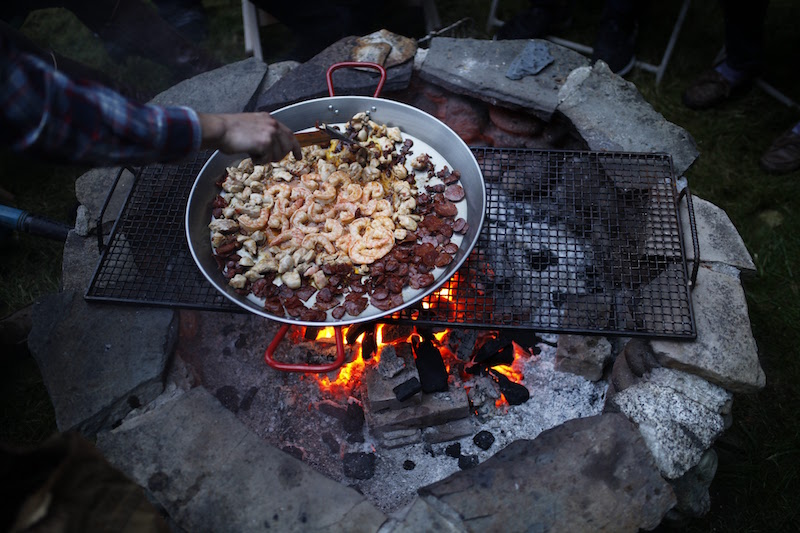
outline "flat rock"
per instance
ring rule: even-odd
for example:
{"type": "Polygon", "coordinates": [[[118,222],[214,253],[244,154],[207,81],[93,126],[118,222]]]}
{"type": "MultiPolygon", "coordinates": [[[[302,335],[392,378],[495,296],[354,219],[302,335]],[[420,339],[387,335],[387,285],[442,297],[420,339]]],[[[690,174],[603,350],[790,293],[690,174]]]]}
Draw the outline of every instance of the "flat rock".
{"type": "Polygon", "coordinates": [[[452,387],[446,392],[422,393],[420,402],[411,404],[402,409],[385,410],[376,412],[368,408],[365,412],[367,424],[371,432],[379,436],[388,431],[402,429],[427,427],[465,418],[470,415],[470,407],[466,392],[463,387],[452,387]]]}
{"type": "MultiPolygon", "coordinates": [[[[700,260],[704,262],[715,262],[728,264],[744,271],[755,272],[756,268],[751,256],[737,230],[724,210],[705,200],[693,195],[692,202],[696,221],[700,260]]],[[[688,202],[682,201],[680,207],[687,261],[695,260],[690,229],[688,211],[688,202]]]]}
{"type": "Polygon", "coordinates": [[[729,392],[698,377],[681,371],[663,368],[654,368],[648,379],[638,382],[615,394],[611,401],[621,412],[638,425],[640,431],[662,474],[669,479],[678,478],[697,465],[705,452],[724,431],[724,414],[730,411],[732,396],[729,392]]]}
{"type": "Polygon", "coordinates": [[[197,387],[151,411],[127,420],[115,430],[98,435],[97,445],[109,461],[146,489],[180,527],[187,531],[248,531],[270,529],[282,531],[376,531],[387,518],[360,494],[321,475],[294,457],[267,444],[248,429],[203,388],[197,387]]]}
{"type": "MultiPolygon", "coordinates": [[[[119,167],[93,169],[80,176],[76,181],[75,186],[76,197],[79,203],[87,209],[86,217],[88,217],[88,231],[94,229],[96,225],[96,220],[100,215],[104,203],[111,192],[111,188],[120,169],[119,167]]],[[[109,225],[117,219],[124,205],[134,180],[133,174],[125,169],[115,188],[112,196],[104,213],[103,220],[104,225],[109,225]]]]}
{"type": "Polygon", "coordinates": [[[471,96],[494,105],[525,110],[545,120],[549,120],[558,105],[558,93],[572,70],[589,64],[589,60],[580,54],[547,41],[543,41],[554,61],[536,75],[513,80],[506,77],[509,66],[523,51],[530,40],[509,40],[497,41],[438,37],[433,39],[419,72],[420,77],[456,93],[471,96]]]}
{"type": "MultiPolygon", "coordinates": [[[[256,98],[256,108],[261,111],[271,111],[291,104],[316,98],[329,96],[326,75],[328,68],[333,64],[351,60],[351,54],[357,43],[357,37],[352,36],[344,38],[330,46],[306,62],[294,68],[273,85],[260,91],[256,98]]],[[[378,76],[375,71],[365,71],[353,69],[342,69],[333,74],[335,95],[361,95],[372,96],[377,88],[378,76]]],[[[387,77],[383,90],[385,92],[404,89],[408,85],[413,68],[413,61],[408,61],[402,64],[386,69],[387,77]]]]}
{"type": "Polygon", "coordinates": [[[61,290],[66,291],[75,291],[80,294],[84,294],[88,287],[100,257],[97,239],[93,236],[87,237],[79,235],[76,231],[71,230],[65,242],[62,263],[62,269],[61,290]]]}
{"type": "Polygon", "coordinates": [[[569,119],[591,150],[666,153],[672,156],[675,173],[679,176],[683,174],[699,155],[695,141],[687,131],[669,122],[647,102],[632,83],[613,73],[605,63],[599,62],[592,67],[582,67],[572,72],[558,95],[559,102],[557,109],[569,119]]]}
{"type": "Polygon", "coordinates": [[[697,282],[692,293],[692,299],[698,338],[693,342],[682,342],[663,340],[651,340],[651,346],[660,364],[666,367],[678,368],[700,376],[733,392],[748,393],[756,392],[765,386],[766,379],[758,358],[757,346],[752,334],[745,295],[738,277],[718,272],[701,265],[698,272],[697,282]]]}
{"type": "Polygon", "coordinates": [[[582,376],[591,381],[597,381],[602,378],[604,369],[612,360],[612,346],[605,337],[572,335],[559,335],[555,364],[556,371],[568,372],[582,376]]]}
{"type": "Polygon", "coordinates": [[[475,468],[456,473],[441,481],[420,489],[420,495],[444,515],[453,514],[462,520],[467,531],[609,531],[620,532],[654,528],[675,503],[675,497],[668,483],[661,477],[641,436],[629,421],[617,414],[605,414],[586,418],[574,419],[542,433],[535,440],[517,440],[475,468]]]}
{"type": "Polygon", "coordinates": [[[38,364],[55,410],[57,426],[61,432],[74,429],[89,435],[118,421],[134,408],[149,402],[162,392],[165,367],[177,339],[177,324],[172,310],[127,307],[89,304],[74,290],[46,296],[35,304],[33,312],[33,325],[29,340],[29,347],[38,364]]]}
{"type": "Polygon", "coordinates": [[[151,103],[167,106],[187,106],[204,113],[234,113],[253,109],[254,97],[267,72],[267,65],[257,58],[251,58],[229,64],[214,70],[203,73],[181,82],[154,97],[151,103]]]}

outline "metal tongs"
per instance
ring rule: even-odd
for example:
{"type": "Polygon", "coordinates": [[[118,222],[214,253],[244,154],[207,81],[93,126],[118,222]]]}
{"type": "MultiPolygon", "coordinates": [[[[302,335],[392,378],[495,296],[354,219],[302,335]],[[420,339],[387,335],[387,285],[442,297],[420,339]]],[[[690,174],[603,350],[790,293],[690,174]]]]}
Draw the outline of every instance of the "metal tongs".
{"type": "Polygon", "coordinates": [[[313,131],[301,133],[296,133],[295,136],[302,147],[328,144],[332,138],[339,141],[347,145],[354,145],[358,144],[355,140],[351,139],[338,130],[324,123],[320,124],[319,121],[316,125],[317,131],[313,131]]]}

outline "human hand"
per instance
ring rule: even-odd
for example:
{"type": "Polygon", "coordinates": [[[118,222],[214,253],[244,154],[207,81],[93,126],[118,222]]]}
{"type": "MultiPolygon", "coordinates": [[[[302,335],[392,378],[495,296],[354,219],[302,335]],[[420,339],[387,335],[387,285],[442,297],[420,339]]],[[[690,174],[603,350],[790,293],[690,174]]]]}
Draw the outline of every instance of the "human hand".
{"type": "Polygon", "coordinates": [[[217,149],[225,153],[248,153],[258,164],[280,160],[291,151],[297,159],[303,158],[300,146],[290,129],[265,112],[254,113],[222,114],[206,114],[198,113],[202,132],[202,148],[217,149]]]}

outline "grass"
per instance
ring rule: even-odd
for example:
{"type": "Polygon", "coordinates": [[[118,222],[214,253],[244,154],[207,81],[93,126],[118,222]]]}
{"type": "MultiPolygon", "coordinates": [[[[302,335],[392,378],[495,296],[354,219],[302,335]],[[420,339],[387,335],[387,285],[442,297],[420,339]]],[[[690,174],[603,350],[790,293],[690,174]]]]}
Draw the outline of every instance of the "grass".
{"type": "MultiPolygon", "coordinates": [[[[780,177],[763,173],[757,161],[772,139],[800,118],[799,111],[789,109],[756,88],[718,109],[699,112],[689,110],[681,104],[680,94],[696,75],[710,65],[723,43],[722,15],[717,2],[693,2],[662,84],[656,87],[653,74],[636,70],[628,77],[657,111],[691,133],[702,155],[686,174],[693,193],[723,208],[738,229],[757,266],[758,274],[743,280],[753,328],[768,386],[758,394],[735,396],[732,426],[715,445],[721,462],[711,488],[712,508],[709,514],[684,526],[687,531],[748,531],[771,532],[800,530],[800,394],[797,387],[800,382],[800,289],[797,276],[800,262],[800,171],[780,177]]],[[[31,303],[35,298],[58,289],[61,251],[58,244],[21,238],[3,244],[2,281],[0,285],[0,318],[31,303]]],[[[52,11],[29,19],[23,29],[28,34],[118,77],[141,84],[145,90],[156,91],[170,85],[169,77],[155,65],[135,57],[119,65],[109,58],[100,44],[73,19],[51,21],[52,11]]],[[[3,187],[16,195],[17,206],[67,221],[75,203],[72,183],[83,170],[22,162],[6,154],[2,157],[3,187]]],[[[790,0],[773,0],[767,22],[767,59],[765,79],[796,102],[800,100],[800,86],[797,82],[797,22],[800,18],[800,5],[790,0]]],[[[30,420],[32,425],[11,436],[5,431],[0,437],[26,443],[39,441],[53,425],[41,396],[42,388],[28,362],[17,370],[3,368],[3,404],[18,398],[17,420],[30,420]]],[[[206,0],[204,4],[210,17],[209,38],[204,45],[225,62],[244,58],[239,3],[226,0],[206,0]]],[[[643,23],[638,44],[638,57],[652,63],[658,63],[678,11],[679,2],[653,3],[649,15],[643,23]]],[[[490,4],[489,0],[437,0],[444,24],[469,16],[474,20],[474,37],[489,38],[484,30],[490,4]]],[[[602,2],[576,1],[573,25],[561,36],[591,45],[602,2]]],[[[262,40],[268,63],[290,50],[294,39],[281,24],[262,29],[262,40]]],[[[527,5],[527,0],[503,1],[497,15],[505,20],[527,5]]],[[[4,428],[9,411],[3,408],[4,428]]]]}

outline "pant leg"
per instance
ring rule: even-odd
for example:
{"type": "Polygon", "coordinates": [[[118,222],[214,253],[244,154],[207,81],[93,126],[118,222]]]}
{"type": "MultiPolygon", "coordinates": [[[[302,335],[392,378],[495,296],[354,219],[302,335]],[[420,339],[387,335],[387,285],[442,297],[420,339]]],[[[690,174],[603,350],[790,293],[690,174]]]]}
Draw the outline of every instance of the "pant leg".
{"type": "Polygon", "coordinates": [[[725,31],[725,43],[728,65],[737,70],[755,74],[762,69],[764,58],[764,27],[769,0],[723,0],[725,31]]]}

